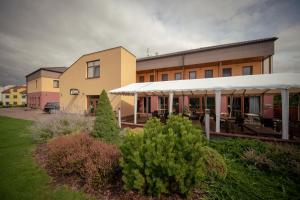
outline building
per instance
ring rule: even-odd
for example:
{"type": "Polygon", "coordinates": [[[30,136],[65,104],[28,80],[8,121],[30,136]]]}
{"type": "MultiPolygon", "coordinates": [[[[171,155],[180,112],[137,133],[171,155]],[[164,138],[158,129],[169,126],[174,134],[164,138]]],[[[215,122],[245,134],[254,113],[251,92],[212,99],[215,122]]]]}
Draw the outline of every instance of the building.
{"type": "Polygon", "coordinates": [[[36,108],[43,109],[45,104],[48,102],[59,102],[59,95],[60,91],[59,87],[60,87],[59,77],[66,69],[66,67],[50,67],[46,68],[41,68],[27,75],[26,74],[27,96],[28,107],[32,108],[36,108]]]}
{"type": "MultiPolygon", "coordinates": [[[[278,38],[275,37],[229,44],[215,46],[196,49],[137,59],[137,69],[136,76],[137,82],[143,82],[164,81],[190,79],[196,79],[233,76],[263,74],[273,72],[273,67],[274,43],[278,38]]],[[[231,109],[234,111],[243,113],[260,113],[269,118],[273,118],[273,95],[267,95],[251,96],[249,95],[237,97],[230,99],[230,95],[222,95],[222,102],[221,113],[229,113],[231,109]],[[229,107],[232,100],[232,108],[229,107]]],[[[195,96],[191,94],[187,96],[175,96],[173,102],[173,107],[176,112],[181,112],[185,109],[195,112],[204,112],[205,107],[214,110],[215,102],[214,96],[195,96]]],[[[160,95],[162,96],[151,96],[139,97],[138,102],[138,113],[150,113],[156,111],[163,112],[168,110],[168,96],[160,95]]]]}
{"type": "MultiPolygon", "coordinates": [[[[78,113],[94,113],[101,91],[104,90],[108,91],[112,89],[127,85],[136,82],[136,57],[129,51],[122,47],[118,47],[83,55],[69,67],[60,77],[60,109],[67,112],[78,113]]],[[[132,114],[133,106],[133,97],[123,97],[109,96],[114,110],[122,107],[123,115],[127,115],[132,114]]]]}
{"type": "Polygon", "coordinates": [[[0,90],[0,103],[1,101],[0,105],[3,104],[5,96],[5,95],[2,94],[3,91],[8,89],[9,88],[14,87],[14,85],[7,85],[2,87],[1,85],[0,90]]]}
{"type": "Polygon", "coordinates": [[[3,97],[3,105],[6,106],[15,106],[26,105],[26,86],[24,85],[18,85],[20,86],[15,86],[7,89],[2,92],[3,97]]]}

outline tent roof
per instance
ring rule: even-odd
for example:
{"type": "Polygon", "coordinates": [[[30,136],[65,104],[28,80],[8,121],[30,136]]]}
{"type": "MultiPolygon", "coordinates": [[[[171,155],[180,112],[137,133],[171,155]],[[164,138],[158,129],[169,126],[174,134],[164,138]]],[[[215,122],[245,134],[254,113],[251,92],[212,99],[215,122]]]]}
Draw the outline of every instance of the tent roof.
{"type": "Polygon", "coordinates": [[[296,93],[300,92],[300,73],[275,73],[271,74],[265,74],[227,77],[209,78],[186,80],[163,81],[155,82],[134,83],[120,88],[117,88],[108,92],[112,94],[123,95],[133,95],[136,93],[144,95],[168,95],[168,93],[172,92],[176,95],[188,95],[207,94],[209,95],[214,94],[214,90],[221,90],[223,94],[232,94],[236,95],[241,94],[249,95],[254,94],[263,94],[261,93],[269,94],[280,93],[280,89],[288,89],[292,93],[296,93]]]}

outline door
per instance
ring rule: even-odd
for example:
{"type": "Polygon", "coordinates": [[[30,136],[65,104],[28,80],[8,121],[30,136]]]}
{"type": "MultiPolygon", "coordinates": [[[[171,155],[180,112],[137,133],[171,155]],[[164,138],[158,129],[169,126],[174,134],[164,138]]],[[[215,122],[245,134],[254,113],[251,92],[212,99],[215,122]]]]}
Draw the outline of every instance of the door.
{"type": "Polygon", "coordinates": [[[89,95],[91,96],[87,96],[87,109],[88,113],[92,114],[93,115],[95,114],[96,108],[98,104],[99,99],[99,95],[89,95]]]}

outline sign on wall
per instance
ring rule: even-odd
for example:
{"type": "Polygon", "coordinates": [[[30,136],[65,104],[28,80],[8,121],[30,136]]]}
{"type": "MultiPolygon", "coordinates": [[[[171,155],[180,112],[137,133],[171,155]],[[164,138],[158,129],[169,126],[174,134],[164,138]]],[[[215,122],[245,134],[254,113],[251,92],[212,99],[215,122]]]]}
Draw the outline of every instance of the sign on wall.
{"type": "Polygon", "coordinates": [[[70,91],[70,95],[78,95],[79,94],[79,90],[75,88],[71,88],[70,91]]]}

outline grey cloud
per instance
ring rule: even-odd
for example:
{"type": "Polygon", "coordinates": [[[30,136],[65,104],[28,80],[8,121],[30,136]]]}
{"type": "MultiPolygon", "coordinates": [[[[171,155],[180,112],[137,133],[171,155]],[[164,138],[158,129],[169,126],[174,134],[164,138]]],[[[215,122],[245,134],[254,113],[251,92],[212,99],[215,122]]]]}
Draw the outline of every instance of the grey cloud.
{"type": "Polygon", "coordinates": [[[24,75],[42,66],[69,66],[82,54],[122,45],[139,57],[146,56],[146,49],[150,48],[151,53],[164,53],[230,42],[234,42],[272,36],[280,36],[276,46],[276,54],[274,59],[275,71],[300,71],[297,65],[300,60],[300,43],[299,36],[300,15],[298,11],[300,7],[298,1],[249,0],[241,1],[216,1],[182,1],[178,0],[156,1],[124,1],[94,0],[90,1],[70,0],[53,1],[39,0],[5,0],[0,3],[0,70],[0,85],[24,83],[24,75]]]}

